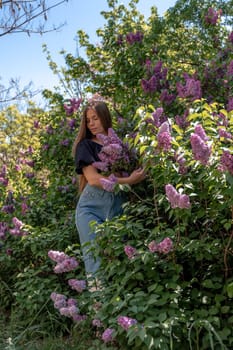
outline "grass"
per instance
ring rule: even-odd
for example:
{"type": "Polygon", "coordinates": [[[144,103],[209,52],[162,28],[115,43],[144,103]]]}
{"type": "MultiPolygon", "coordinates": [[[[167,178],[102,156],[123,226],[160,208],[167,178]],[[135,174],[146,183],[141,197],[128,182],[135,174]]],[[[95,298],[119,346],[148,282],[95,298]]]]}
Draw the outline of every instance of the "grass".
{"type": "Polygon", "coordinates": [[[49,333],[46,330],[46,325],[40,323],[26,328],[18,318],[17,320],[17,315],[13,315],[10,319],[0,311],[0,350],[87,350],[92,349],[96,350],[105,348],[102,342],[95,338],[93,331],[83,328],[71,327],[67,335],[62,334],[58,335],[49,333]]]}

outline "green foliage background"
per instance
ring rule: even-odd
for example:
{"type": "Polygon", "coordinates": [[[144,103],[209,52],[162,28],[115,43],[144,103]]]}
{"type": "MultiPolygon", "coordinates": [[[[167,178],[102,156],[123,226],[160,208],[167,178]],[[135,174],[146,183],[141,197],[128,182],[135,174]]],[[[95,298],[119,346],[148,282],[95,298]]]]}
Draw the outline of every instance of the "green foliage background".
{"type": "Polygon", "coordinates": [[[220,157],[225,149],[233,154],[232,139],[221,138],[218,132],[220,115],[227,120],[226,131],[233,133],[233,111],[227,111],[227,104],[232,95],[233,76],[228,74],[227,68],[233,61],[233,43],[228,39],[232,22],[232,1],[178,1],[161,19],[158,15],[156,8],[152,8],[150,18],[144,18],[136,9],[137,0],[131,0],[126,8],[115,0],[108,0],[109,11],[101,12],[106,21],[104,28],[97,29],[100,45],[93,45],[84,31],[78,31],[79,44],[86,49],[86,59],[64,52],[65,66],[59,69],[45,46],[50,67],[61,76],[61,84],[57,92],[43,91],[49,105],[47,112],[29,104],[27,112],[23,113],[11,106],[0,112],[0,154],[2,165],[7,167],[8,185],[0,184],[0,222],[8,224],[8,230],[1,240],[0,271],[0,311],[9,319],[18,319],[21,328],[14,335],[13,340],[17,346],[34,337],[69,335],[78,340],[80,334],[93,339],[90,349],[231,349],[233,342],[233,325],[232,230],[233,209],[232,173],[218,171],[220,157]],[[70,97],[87,99],[90,93],[99,92],[108,102],[114,118],[114,125],[120,135],[127,138],[138,153],[141,165],[145,167],[148,175],[144,182],[129,190],[129,202],[125,205],[124,215],[98,227],[95,254],[103,257],[99,277],[104,288],[93,293],[87,290],[78,295],[67,286],[68,278],[84,279],[85,275],[74,220],[74,214],[78,194],[71,149],[80,121],[81,109],[67,117],[63,103],[69,103],[70,97]],[[156,152],[158,127],[150,128],[147,120],[161,106],[172,128],[172,149],[167,152],[156,152]],[[81,314],[87,315],[87,320],[74,324],[54,309],[50,296],[53,291],[77,298],[81,314]],[[193,159],[190,137],[198,123],[202,125],[211,143],[212,153],[209,163],[205,166],[193,159]],[[54,275],[53,264],[48,257],[48,250],[62,251],[81,260],[79,268],[67,274],[54,275]],[[160,80],[161,88],[145,94],[140,81],[149,77],[145,65],[149,59],[152,67],[162,61],[162,69],[167,69],[167,77],[160,80]],[[202,99],[195,100],[177,97],[177,82],[185,84],[184,73],[194,76],[202,85],[202,99]],[[172,209],[166,198],[164,186],[169,183],[190,197],[191,209],[172,209]],[[158,242],[168,236],[174,241],[174,250],[166,256],[149,252],[148,245],[153,240],[158,242]],[[21,237],[11,236],[12,217],[20,218],[28,235],[21,237]],[[205,16],[209,7],[222,11],[221,20],[214,25],[206,25],[205,16]],[[125,332],[117,323],[119,314],[136,319],[138,323],[125,332]],[[100,336],[107,327],[114,328],[114,342],[104,344],[100,336]],[[174,154],[183,154],[188,172],[181,174],[174,154]],[[143,32],[143,39],[130,44],[126,38],[127,33],[143,32]],[[126,244],[136,248],[138,254],[131,260],[123,252],[126,244]],[[177,115],[182,116],[187,112],[187,127],[183,130],[176,122],[177,115]],[[160,98],[163,90],[175,95],[173,102],[168,104],[160,98]],[[103,325],[100,329],[92,325],[92,319],[99,319],[103,325]],[[13,211],[7,212],[2,209],[9,204],[13,211]],[[22,203],[27,204],[27,211],[23,210],[22,203]]]}

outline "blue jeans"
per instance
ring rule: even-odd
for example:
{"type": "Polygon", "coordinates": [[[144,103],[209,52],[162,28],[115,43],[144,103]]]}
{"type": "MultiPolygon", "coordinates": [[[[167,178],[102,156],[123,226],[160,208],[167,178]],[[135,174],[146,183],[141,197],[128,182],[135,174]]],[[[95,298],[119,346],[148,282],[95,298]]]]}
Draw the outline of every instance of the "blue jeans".
{"type": "Polygon", "coordinates": [[[116,216],[122,214],[122,205],[126,198],[124,194],[114,194],[113,192],[109,192],[97,187],[87,184],[81,194],[76,208],[75,219],[76,224],[79,235],[84,261],[86,273],[90,274],[94,274],[98,269],[100,265],[100,258],[95,259],[89,250],[94,242],[96,235],[90,227],[90,223],[94,221],[98,224],[103,223],[107,219],[111,219],[116,216]]]}

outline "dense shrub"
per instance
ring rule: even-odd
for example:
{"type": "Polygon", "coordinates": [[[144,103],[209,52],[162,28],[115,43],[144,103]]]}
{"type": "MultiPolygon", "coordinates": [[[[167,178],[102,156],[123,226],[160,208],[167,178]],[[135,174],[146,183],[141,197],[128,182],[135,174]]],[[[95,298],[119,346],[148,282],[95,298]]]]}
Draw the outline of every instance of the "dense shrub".
{"type": "MultiPolygon", "coordinates": [[[[38,320],[46,332],[56,334],[70,332],[75,336],[86,333],[88,337],[93,337],[93,348],[108,349],[231,349],[233,342],[232,324],[233,318],[231,305],[233,294],[232,259],[233,155],[233,126],[232,55],[233,35],[225,24],[232,20],[231,2],[216,2],[216,8],[211,7],[212,1],[187,3],[181,0],[163,18],[159,18],[155,9],[151,10],[151,16],[146,20],[137,12],[134,0],[127,7],[108,0],[110,11],[102,13],[107,21],[105,29],[97,31],[102,45],[92,45],[83,31],[78,32],[80,44],[87,49],[87,59],[66,54],[66,68],[62,69],[63,83],[59,92],[44,91],[49,104],[48,112],[29,107],[26,117],[13,108],[1,112],[3,143],[0,150],[3,163],[0,168],[0,232],[1,246],[0,267],[2,311],[18,315],[28,336],[33,325],[39,334],[38,320]],[[98,280],[98,289],[94,291],[84,285],[86,280],[74,219],[74,212],[77,199],[77,184],[71,152],[71,146],[79,126],[80,110],[89,94],[98,91],[108,100],[114,119],[114,128],[137,151],[139,163],[146,169],[147,177],[143,183],[132,188],[126,187],[120,188],[129,194],[122,216],[98,226],[94,254],[102,257],[98,280]],[[74,270],[58,273],[50,257],[61,253],[64,259],[78,259],[74,270]],[[27,128],[14,128],[7,122],[11,119],[18,125],[25,124],[25,117],[28,122],[27,128]],[[56,298],[63,302],[64,310],[56,304],[56,298]],[[61,89],[65,86],[72,99],[61,89]]],[[[56,67],[49,57],[51,67],[56,67]]]]}

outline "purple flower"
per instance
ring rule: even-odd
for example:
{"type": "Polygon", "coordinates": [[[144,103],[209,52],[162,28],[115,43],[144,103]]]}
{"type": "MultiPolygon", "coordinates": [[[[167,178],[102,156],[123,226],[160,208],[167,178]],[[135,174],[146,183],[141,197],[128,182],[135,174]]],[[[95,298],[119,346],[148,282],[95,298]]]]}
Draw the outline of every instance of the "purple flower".
{"type": "Polygon", "coordinates": [[[209,8],[206,16],[205,17],[205,21],[207,24],[215,26],[222,13],[222,11],[220,10],[217,11],[212,8],[209,8]]]}
{"type": "Polygon", "coordinates": [[[141,42],[143,39],[143,33],[142,33],[138,31],[135,33],[131,32],[126,35],[126,42],[130,44],[131,45],[135,43],[136,42],[141,42]]]}
{"type": "Polygon", "coordinates": [[[8,184],[9,180],[7,178],[1,177],[0,178],[0,183],[1,183],[6,187],[8,184]]]}
{"type": "Polygon", "coordinates": [[[160,127],[157,136],[158,144],[158,148],[163,149],[161,150],[167,151],[171,149],[171,144],[172,138],[170,132],[170,128],[168,122],[164,122],[160,127]]]}
{"type": "Polygon", "coordinates": [[[27,150],[27,154],[30,155],[34,153],[34,148],[33,150],[32,146],[29,146],[27,150]]]}
{"type": "Polygon", "coordinates": [[[168,184],[165,186],[165,190],[167,198],[170,203],[172,208],[175,209],[173,208],[189,209],[191,205],[190,202],[188,195],[178,193],[174,187],[170,184],[168,184]]]}
{"type": "Polygon", "coordinates": [[[132,326],[136,324],[137,324],[137,320],[126,316],[120,316],[117,318],[117,322],[123,329],[127,330],[132,326]]]}
{"type": "Polygon", "coordinates": [[[158,242],[157,244],[154,240],[152,241],[148,244],[148,247],[151,253],[152,252],[153,253],[158,251],[158,242]]]}
{"type": "Polygon", "coordinates": [[[108,162],[106,161],[107,162],[103,161],[96,161],[98,162],[93,162],[92,164],[95,168],[100,170],[103,171],[107,171],[108,169],[108,162]]]}
{"type": "Polygon", "coordinates": [[[201,124],[197,124],[195,127],[195,134],[197,134],[203,141],[207,141],[209,138],[206,134],[201,124]]]}
{"type": "Polygon", "coordinates": [[[218,131],[219,136],[223,138],[229,139],[233,139],[233,135],[229,132],[228,132],[224,129],[223,128],[219,128],[218,131]]]}
{"type": "Polygon", "coordinates": [[[49,149],[50,145],[48,144],[44,144],[42,147],[43,150],[46,151],[49,149]]]}
{"type": "Polygon", "coordinates": [[[13,217],[12,221],[14,225],[14,228],[10,229],[9,230],[10,234],[12,234],[14,236],[23,236],[27,235],[27,232],[23,230],[22,229],[23,224],[20,220],[15,217],[13,217]]]}
{"type": "Polygon", "coordinates": [[[230,97],[228,101],[227,107],[227,111],[230,112],[233,110],[233,97],[230,97]]]}
{"type": "Polygon", "coordinates": [[[67,115],[69,116],[71,115],[78,110],[82,101],[82,99],[81,98],[77,99],[76,98],[72,98],[71,100],[70,98],[69,104],[64,104],[64,108],[67,115]]]}
{"type": "Polygon", "coordinates": [[[12,221],[15,227],[15,228],[20,229],[22,228],[23,224],[20,220],[15,217],[13,217],[12,221]]]}
{"type": "Polygon", "coordinates": [[[7,166],[5,165],[3,165],[0,173],[0,177],[1,177],[5,178],[7,174],[7,166]]]}
{"type": "Polygon", "coordinates": [[[68,285],[73,289],[79,292],[80,294],[85,288],[86,290],[86,281],[84,280],[69,279],[68,281],[68,285]]]}
{"type": "Polygon", "coordinates": [[[70,186],[68,185],[64,185],[62,186],[58,186],[58,191],[62,193],[68,193],[70,190],[70,186]]]}
{"type": "Polygon", "coordinates": [[[48,255],[52,260],[57,262],[57,264],[54,268],[54,272],[56,273],[60,273],[67,272],[74,270],[79,264],[79,263],[74,257],[70,257],[64,253],[62,252],[54,251],[50,250],[48,253],[48,255]]]}
{"type": "Polygon", "coordinates": [[[22,215],[24,215],[28,212],[29,208],[27,204],[24,202],[22,202],[21,205],[21,211],[22,215]]]}
{"type": "Polygon", "coordinates": [[[63,262],[64,260],[69,258],[70,257],[63,252],[50,250],[48,253],[49,258],[54,261],[58,263],[63,262]]]}
{"type": "Polygon", "coordinates": [[[160,101],[166,104],[166,105],[170,105],[176,98],[176,95],[174,94],[169,94],[168,90],[164,89],[166,90],[163,90],[160,96],[160,101]]]}
{"type": "Polygon", "coordinates": [[[25,163],[26,164],[31,167],[33,168],[35,163],[33,160],[26,160],[25,163]]]}
{"type": "Polygon", "coordinates": [[[194,159],[200,161],[201,164],[206,165],[208,162],[209,158],[211,154],[211,147],[206,144],[200,136],[195,133],[191,135],[190,140],[194,159]]]}
{"type": "Polygon", "coordinates": [[[47,134],[51,134],[50,135],[54,133],[54,130],[52,126],[51,125],[47,125],[49,126],[46,126],[46,130],[47,134]]]}
{"type": "Polygon", "coordinates": [[[144,92],[147,93],[152,93],[156,91],[157,85],[156,77],[153,74],[151,78],[147,80],[143,78],[141,81],[141,85],[144,92]]]}
{"type": "Polygon", "coordinates": [[[35,177],[35,174],[32,172],[27,172],[29,173],[25,173],[25,177],[29,179],[31,179],[35,177]]]}
{"type": "Polygon", "coordinates": [[[83,321],[87,319],[87,316],[85,315],[75,314],[77,315],[73,315],[72,320],[73,318],[73,321],[78,323],[83,321]]]}
{"type": "Polygon", "coordinates": [[[102,178],[101,177],[100,182],[103,187],[103,189],[109,192],[113,192],[116,184],[117,184],[117,179],[115,175],[111,174],[108,178],[102,178]]]}
{"type": "Polygon", "coordinates": [[[79,264],[75,258],[71,257],[71,258],[66,259],[62,262],[58,264],[54,267],[54,272],[56,273],[60,273],[72,271],[76,268],[79,264]]]}
{"type": "Polygon", "coordinates": [[[67,122],[68,126],[71,130],[75,129],[77,121],[75,120],[77,119],[71,118],[73,119],[68,119],[67,122]]]}
{"type": "Polygon", "coordinates": [[[175,156],[175,159],[179,166],[178,172],[181,174],[186,174],[188,170],[188,169],[185,164],[186,162],[184,157],[183,154],[179,154],[175,153],[174,158],[175,156]]]}
{"type": "Polygon", "coordinates": [[[219,170],[225,172],[223,171],[228,171],[232,176],[233,174],[233,155],[228,151],[223,151],[223,155],[222,153],[220,160],[219,170]]]}
{"type": "Polygon", "coordinates": [[[9,248],[6,249],[6,253],[9,257],[10,256],[13,254],[13,249],[9,248]]]}
{"type": "Polygon", "coordinates": [[[159,128],[166,120],[167,122],[167,117],[164,115],[163,114],[164,111],[162,107],[158,108],[152,113],[153,121],[152,123],[157,127],[159,128]]]}
{"type": "Polygon", "coordinates": [[[133,247],[129,245],[127,245],[124,247],[124,251],[125,253],[128,257],[130,259],[134,258],[137,253],[137,252],[136,248],[133,247]]]}
{"type": "Polygon", "coordinates": [[[102,340],[106,343],[111,342],[113,339],[113,335],[114,329],[108,328],[103,332],[102,336],[102,340]]]}
{"type": "Polygon", "coordinates": [[[57,292],[52,292],[50,296],[50,297],[54,303],[54,307],[58,309],[59,309],[66,306],[67,304],[66,299],[67,299],[65,295],[56,293],[57,292]]]}
{"type": "Polygon", "coordinates": [[[123,43],[123,35],[121,34],[119,34],[117,38],[117,43],[120,47],[123,43]]]}
{"type": "Polygon", "coordinates": [[[40,125],[38,120],[34,121],[33,125],[34,123],[34,128],[38,129],[40,125]]]}
{"type": "Polygon", "coordinates": [[[160,242],[161,243],[156,243],[154,240],[148,244],[148,247],[151,253],[157,252],[163,254],[168,254],[173,248],[173,244],[172,240],[168,237],[167,237],[160,242]]]}
{"type": "Polygon", "coordinates": [[[189,115],[189,111],[187,110],[186,110],[183,115],[184,116],[178,116],[180,115],[175,116],[175,121],[178,126],[183,129],[186,129],[189,125],[190,124],[187,120],[187,116],[189,115]]]}
{"type": "Polygon", "coordinates": [[[69,139],[65,139],[60,141],[60,145],[64,146],[68,146],[70,142],[70,140],[69,139]]]}
{"type": "Polygon", "coordinates": [[[21,169],[21,167],[18,163],[17,165],[16,163],[15,168],[16,171],[20,171],[21,169]]]}
{"type": "Polygon", "coordinates": [[[230,77],[228,78],[232,78],[233,76],[233,59],[229,64],[227,68],[227,75],[230,77]]]}
{"type": "Polygon", "coordinates": [[[102,322],[98,319],[93,319],[92,321],[92,325],[96,327],[98,327],[98,328],[103,326],[102,322]]]}
{"type": "Polygon", "coordinates": [[[201,86],[201,84],[199,80],[196,80],[187,76],[185,76],[185,85],[182,85],[179,81],[176,86],[178,92],[178,96],[182,98],[190,98],[191,101],[193,101],[202,97],[201,86]]]}
{"type": "Polygon", "coordinates": [[[13,204],[7,204],[9,205],[4,205],[1,210],[1,211],[6,213],[7,214],[12,214],[15,210],[15,208],[13,204]]]}
{"type": "Polygon", "coordinates": [[[5,235],[9,228],[8,227],[7,223],[3,222],[0,222],[0,239],[5,239],[5,235]]]}

